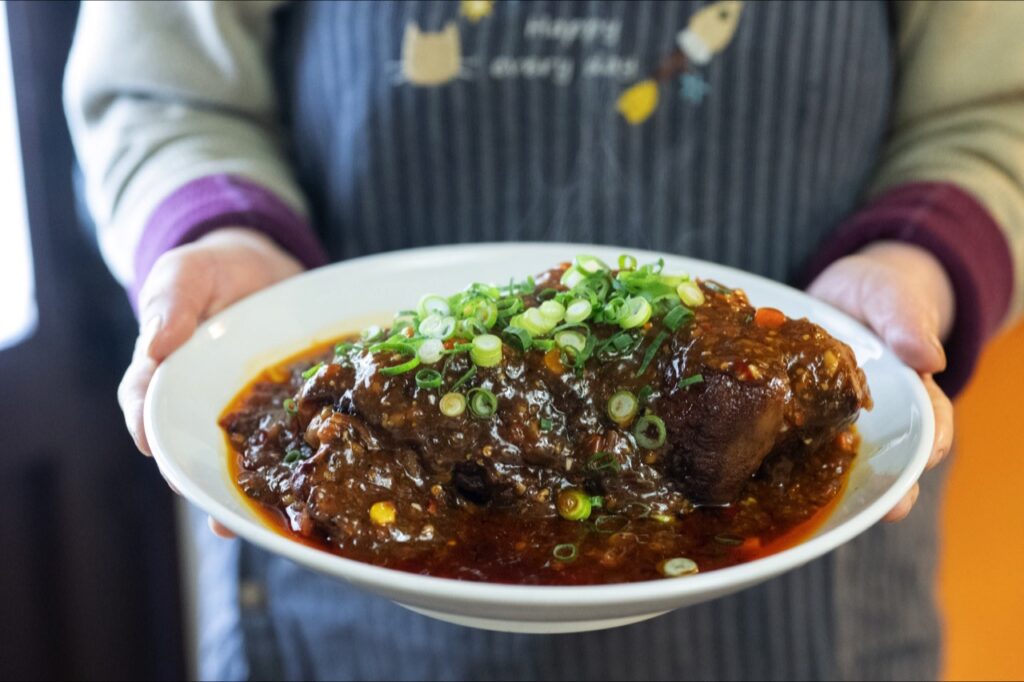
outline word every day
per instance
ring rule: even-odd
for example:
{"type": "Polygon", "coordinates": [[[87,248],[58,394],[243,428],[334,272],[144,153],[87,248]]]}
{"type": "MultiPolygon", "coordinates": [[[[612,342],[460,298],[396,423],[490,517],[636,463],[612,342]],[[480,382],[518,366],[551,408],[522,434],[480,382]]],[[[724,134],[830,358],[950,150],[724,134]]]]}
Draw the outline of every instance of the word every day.
{"type": "MultiPolygon", "coordinates": [[[[562,56],[497,56],[490,62],[489,75],[495,80],[520,78],[534,80],[549,80],[557,86],[566,86],[572,81],[576,73],[577,63],[575,59],[562,56]]],[[[580,72],[583,78],[609,78],[619,80],[628,80],[637,77],[639,70],[639,60],[634,57],[626,57],[610,54],[598,54],[585,58],[580,72]]]]}

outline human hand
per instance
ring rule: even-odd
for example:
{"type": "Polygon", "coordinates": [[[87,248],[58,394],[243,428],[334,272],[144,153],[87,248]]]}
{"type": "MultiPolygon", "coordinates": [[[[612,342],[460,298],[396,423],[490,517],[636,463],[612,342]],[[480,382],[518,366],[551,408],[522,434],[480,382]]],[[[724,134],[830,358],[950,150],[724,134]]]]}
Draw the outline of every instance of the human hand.
{"type": "MultiPolygon", "coordinates": [[[[237,300],[302,271],[303,266],[268,237],[247,228],[223,228],[209,234],[192,243],[168,251],[157,260],[143,285],[139,298],[140,330],[132,360],[118,388],[118,398],[128,429],[141,453],[152,455],[143,424],[143,404],[153,373],[162,361],[189,339],[201,322],[237,300]]],[[[225,528],[211,519],[211,527],[218,535],[231,536],[225,528]]]]}
{"type": "MultiPolygon", "coordinates": [[[[948,454],[953,439],[953,411],[951,402],[934,381],[932,374],[945,369],[946,359],[941,342],[949,333],[954,317],[954,295],[952,285],[941,263],[929,252],[921,247],[897,242],[879,242],[831,264],[808,286],[808,293],[837,307],[866,324],[908,365],[919,372],[931,399],[935,417],[935,439],[928,465],[930,470],[948,454]]],[[[909,513],[919,495],[919,486],[915,483],[914,487],[884,518],[890,521],[902,520],[909,513]]]]}

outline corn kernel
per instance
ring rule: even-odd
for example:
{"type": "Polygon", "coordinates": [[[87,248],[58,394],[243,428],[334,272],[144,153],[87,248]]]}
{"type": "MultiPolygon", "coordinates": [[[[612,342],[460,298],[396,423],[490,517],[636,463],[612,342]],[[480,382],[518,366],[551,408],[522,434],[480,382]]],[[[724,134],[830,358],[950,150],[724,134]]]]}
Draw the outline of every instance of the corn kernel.
{"type": "Polygon", "coordinates": [[[385,526],[394,523],[396,519],[396,509],[394,503],[387,501],[382,501],[372,505],[369,511],[369,515],[372,522],[379,526],[385,526]]]}

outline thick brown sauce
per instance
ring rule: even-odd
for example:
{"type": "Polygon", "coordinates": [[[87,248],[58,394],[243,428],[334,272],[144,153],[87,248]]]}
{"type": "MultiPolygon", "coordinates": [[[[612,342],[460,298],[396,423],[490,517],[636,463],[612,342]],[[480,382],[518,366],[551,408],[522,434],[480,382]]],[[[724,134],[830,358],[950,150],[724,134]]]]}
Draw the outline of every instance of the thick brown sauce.
{"type": "MultiPolygon", "coordinates": [[[[853,426],[834,441],[798,460],[781,455],[770,458],[747,484],[737,503],[723,507],[699,507],[682,517],[665,522],[624,513],[602,517],[597,509],[587,522],[572,522],[560,518],[532,519],[471,506],[439,510],[439,514],[460,515],[457,537],[417,552],[381,549],[371,552],[340,548],[328,538],[308,538],[294,531],[282,511],[249,498],[236,482],[245,471],[241,456],[226,438],[229,471],[239,494],[268,527],[304,545],[371,564],[432,576],[515,584],[583,585],[663,579],[659,566],[666,559],[683,556],[695,561],[703,572],[751,561],[791,548],[813,535],[824,524],[842,497],[860,441],[853,426]],[[568,562],[553,558],[552,548],[569,542],[577,546],[576,558],[568,562]]],[[[294,392],[288,382],[296,368],[304,368],[331,357],[333,345],[344,337],[302,352],[266,370],[240,392],[222,414],[222,419],[246,406],[251,411],[253,388],[260,387],[268,404],[294,392]]]]}

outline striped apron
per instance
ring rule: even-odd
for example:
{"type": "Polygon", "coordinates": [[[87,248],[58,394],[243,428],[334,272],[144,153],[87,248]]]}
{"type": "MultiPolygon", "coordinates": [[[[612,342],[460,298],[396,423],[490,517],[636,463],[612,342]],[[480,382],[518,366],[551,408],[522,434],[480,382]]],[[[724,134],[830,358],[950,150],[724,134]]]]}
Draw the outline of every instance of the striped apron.
{"type": "MultiPolygon", "coordinates": [[[[282,14],[275,55],[284,117],[292,132],[294,161],[325,243],[335,259],[428,244],[499,240],[558,240],[605,243],[673,252],[733,265],[783,281],[794,281],[804,261],[855,206],[879,154],[889,111],[894,69],[891,20],[882,2],[498,2],[302,3],[282,14]]],[[[534,636],[472,630],[430,620],[237,541],[227,543],[200,532],[200,662],[204,677],[402,679],[920,679],[937,677],[941,628],[933,597],[938,476],[929,479],[909,520],[876,528],[820,560],[753,589],[632,626],[587,634],[534,636]]]]}

